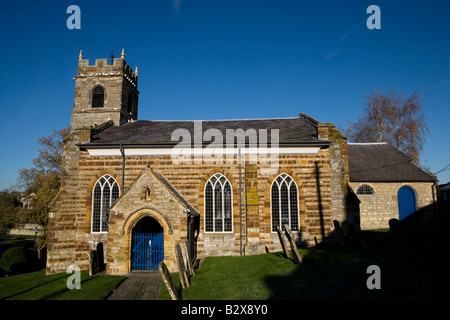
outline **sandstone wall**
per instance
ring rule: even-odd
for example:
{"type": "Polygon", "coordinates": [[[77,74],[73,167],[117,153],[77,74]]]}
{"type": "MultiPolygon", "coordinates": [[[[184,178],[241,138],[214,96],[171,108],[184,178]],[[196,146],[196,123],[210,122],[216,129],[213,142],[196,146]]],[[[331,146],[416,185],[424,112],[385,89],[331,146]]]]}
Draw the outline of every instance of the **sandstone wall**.
{"type": "Polygon", "coordinates": [[[422,210],[422,214],[425,218],[430,217],[433,213],[433,184],[428,182],[423,182],[401,183],[397,182],[389,183],[375,183],[351,182],[350,184],[355,193],[361,185],[369,185],[374,191],[374,195],[357,195],[360,201],[361,229],[368,230],[368,229],[389,228],[388,221],[392,218],[399,218],[397,191],[403,186],[408,186],[414,189],[416,196],[416,202],[417,210],[422,210]]]}
{"type": "MultiPolygon", "coordinates": [[[[109,233],[91,233],[92,190],[97,180],[106,173],[113,176],[121,187],[123,182],[125,190],[131,186],[148,165],[157,173],[163,176],[200,214],[200,233],[198,239],[198,258],[210,255],[235,255],[240,253],[239,167],[236,160],[234,164],[188,164],[174,165],[170,157],[157,156],[151,157],[127,157],[125,161],[125,177],[122,183],[122,157],[90,157],[87,151],[78,151],[70,154],[66,169],[65,182],[58,198],[55,202],[50,216],[49,231],[49,251],[47,268],[49,273],[65,271],[67,265],[74,263],[84,269],[89,267],[89,250],[93,250],[98,242],[103,242],[107,261],[111,263],[109,271],[113,273],[120,273],[127,269],[118,263],[112,261],[110,254],[117,250],[117,241],[123,242],[120,246],[120,254],[124,260],[129,250],[129,238],[123,230],[123,224],[131,214],[143,206],[142,191],[130,194],[125,202],[121,203],[120,208],[112,208],[109,233]],[[218,172],[224,174],[230,182],[233,190],[233,233],[205,233],[203,216],[204,208],[204,196],[203,192],[205,184],[212,175],[218,172]],[[118,235],[125,236],[125,239],[119,240],[118,235]],[[121,216],[113,216],[120,211],[121,216]]],[[[261,174],[264,164],[249,165],[247,160],[242,163],[242,237],[244,245],[261,242],[270,250],[281,250],[277,234],[271,231],[270,196],[270,188],[274,179],[281,173],[287,173],[297,182],[298,190],[300,232],[295,235],[305,246],[326,240],[331,236],[333,229],[332,225],[333,213],[332,175],[328,148],[323,148],[318,154],[302,155],[281,155],[279,159],[279,169],[269,176],[261,174]]],[[[149,214],[155,211],[159,212],[165,223],[171,228],[167,235],[167,265],[173,266],[172,244],[176,241],[183,243],[187,235],[187,220],[186,215],[176,213],[161,201],[154,209],[145,211],[149,214]]]]}

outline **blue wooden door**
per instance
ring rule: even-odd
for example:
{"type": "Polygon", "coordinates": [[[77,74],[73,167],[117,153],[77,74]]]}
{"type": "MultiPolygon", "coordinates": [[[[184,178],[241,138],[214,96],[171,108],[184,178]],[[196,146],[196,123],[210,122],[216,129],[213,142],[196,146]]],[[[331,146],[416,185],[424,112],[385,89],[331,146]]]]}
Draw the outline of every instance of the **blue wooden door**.
{"type": "Polygon", "coordinates": [[[415,193],[413,189],[407,186],[402,186],[398,191],[398,201],[399,215],[399,219],[400,221],[406,218],[412,214],[416,211],[416,200],[415,193]]]}
{"type": "Polygon", "coordinates": [[[160,262],[164,260],[164,233],[133,233],[133,241],[131,262],[133,271],[156,271],[158,268],[160,262]]]}

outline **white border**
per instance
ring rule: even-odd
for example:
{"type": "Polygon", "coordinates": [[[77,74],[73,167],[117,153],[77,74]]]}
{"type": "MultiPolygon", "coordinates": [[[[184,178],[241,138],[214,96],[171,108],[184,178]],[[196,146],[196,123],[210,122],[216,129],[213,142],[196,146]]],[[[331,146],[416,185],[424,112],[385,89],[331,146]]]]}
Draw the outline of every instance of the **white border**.
{"type": "MultiPolygon", "coordinates": [[[[244,154],[266,155],[285,154],[299,154],[303,155],[310,154],[317,154],[322,147],[316,146],[318,147],[280,147],[272,149],[270,148],[242,148],[244,154]]],[[[127,157],[130,156],[173,156],[173,148],[159,148],[143,147],[139,148],[131,147],[122,147],[127,157]]],[[[238,155],[238,148],[215,148],[209,147],[208,149],[202,148],[195,148],[185,147],[186,151],[190,151],[190,156],[203,155],[207,152],[209,154],[238,155]]],[[[96,148],[84,147],[88,152],[91,157],[121,157],[120,148],[96,148]]]]}

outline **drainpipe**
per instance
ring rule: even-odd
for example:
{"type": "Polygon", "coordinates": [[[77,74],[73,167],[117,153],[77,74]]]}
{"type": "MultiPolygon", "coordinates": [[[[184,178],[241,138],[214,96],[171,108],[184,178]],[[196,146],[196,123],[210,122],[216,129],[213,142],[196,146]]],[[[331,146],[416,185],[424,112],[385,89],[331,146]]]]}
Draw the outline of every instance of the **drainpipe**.
{"type": "Polygon", "coordinates": [[[438,209],[438,203],[439,199],[438,192],[438,187],[437,178],[436,178],[433,183],[432,188],[431,186],[432,191],[433,201],[433,214],[434,212],[433,222],[436,222],[436,220],[438,216],[440,213],[438,209]]]}
{"type": "Polygon", "coordinates": [[[125,155],[124,150],[122,146],[122,144],[120,144],[120,150],[122,157],[122,182],[121,191],[121,195],[123,195],[124,189],[124,184],[125,162],[125,155]]]}
{"type": "Polygon", "coordinates": [[[241,184],[241,146],[239,142],[238,147],[238,153],[239,171],[239,198],[240,216],[240,254],[242,257],[242,206],[241,193],[242,189],[241,184]]]}

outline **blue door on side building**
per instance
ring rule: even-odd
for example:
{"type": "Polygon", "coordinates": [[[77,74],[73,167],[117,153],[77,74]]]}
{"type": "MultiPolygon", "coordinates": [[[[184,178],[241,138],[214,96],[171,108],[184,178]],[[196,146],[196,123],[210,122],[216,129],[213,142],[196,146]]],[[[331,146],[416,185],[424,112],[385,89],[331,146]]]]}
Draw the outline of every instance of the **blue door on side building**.
{"type": "Polygon", "coordinates": [[[154,271],[158,270],[159,263],[164,260],[164,233],[154,233],[145,232],[141,233],[134,233],[133,236],[132,253],[131,262],[133,271],[154,271]]]}
{"type": "Polygon", "coordinates": [[[399,215],[399,219],[400,221],[406,218],[412,214],[416,211],[416,197],[415,192],[412,188],[407,186],[402,186],[398,191],[398,201],[399,215]]]}

